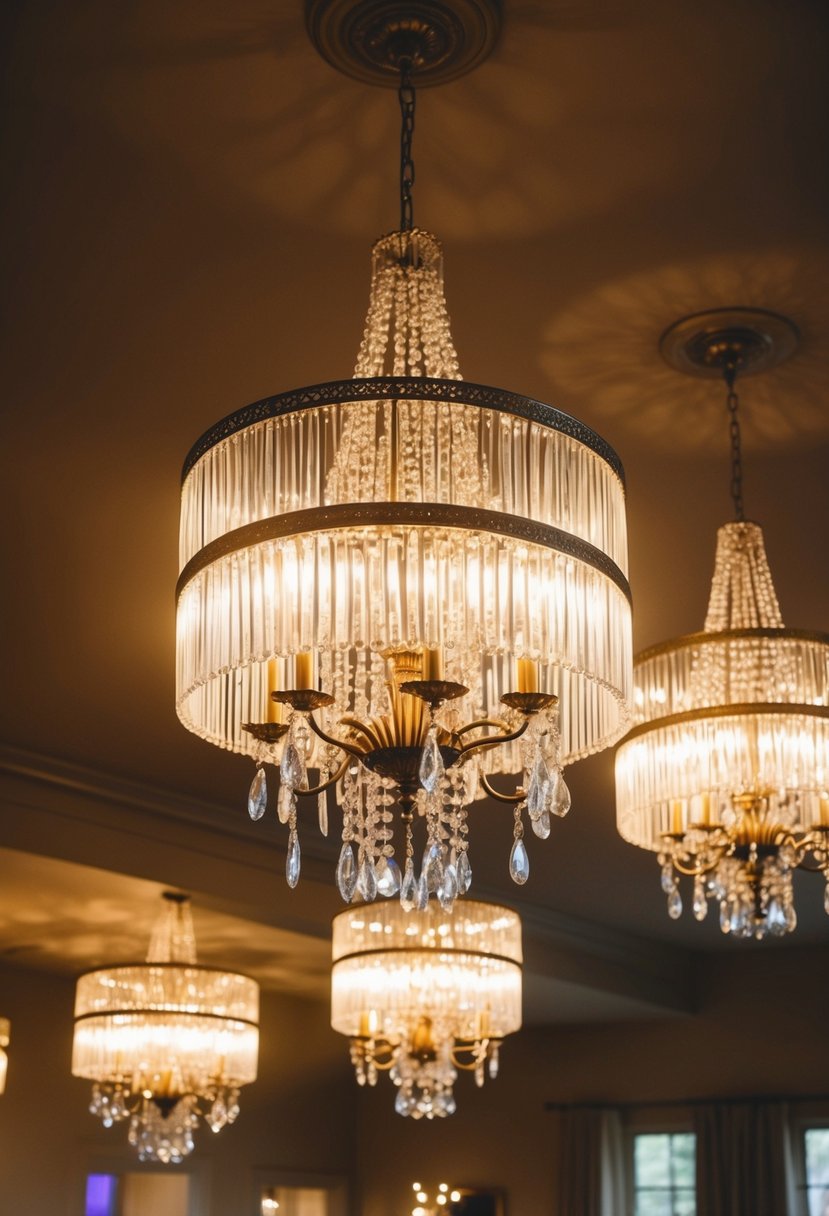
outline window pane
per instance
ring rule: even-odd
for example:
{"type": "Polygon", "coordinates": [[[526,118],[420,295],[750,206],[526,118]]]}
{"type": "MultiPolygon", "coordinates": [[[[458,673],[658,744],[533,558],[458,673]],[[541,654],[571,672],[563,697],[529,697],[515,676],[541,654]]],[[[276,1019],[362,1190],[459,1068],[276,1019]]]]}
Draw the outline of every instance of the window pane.
{"type": "Polygon", "coordinates": [[[648,1134],[635,1136],[635,1187],[670,1186],[669,1160],[669,1136],[662,1134],[648,1134]]]}
{"type": "Polygon", "coordinates": [[[674,1185],[678,1187],[695,1189],[695,1135],[688,1133],[671,1135],[671,1151],[674,1185]]]}
{"type": "Polygon", "coordinates": [[[634,1136],[634,1216],[695,1216],[695,1136],[690,1133],[653,1133],[634,1136]]]}
{"type": "Polygon", "coordinates": [[[829,1216],[829,1128],[809,1128],[805,1133],[806,1180],[809,1208],[809,1216],[829,1216]]]}
{"type": "Polygon", "coordinates": [[[636,1216],[672,1216],[671,1203],[669,1193],[662,1191],[645,1191],[637,1194],[635,1212],[636,1216]]]}

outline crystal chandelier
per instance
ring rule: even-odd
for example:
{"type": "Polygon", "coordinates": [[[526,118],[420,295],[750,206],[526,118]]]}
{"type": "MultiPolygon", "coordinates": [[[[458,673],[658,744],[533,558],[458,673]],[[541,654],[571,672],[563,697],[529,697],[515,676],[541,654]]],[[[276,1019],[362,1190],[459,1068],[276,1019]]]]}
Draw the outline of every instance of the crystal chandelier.
{"type": "Polygon", "coordinates": [[[215,1134],[234,1121],[239,1111],[239,1087],[256,1079],[258,1046],[258,984],[246,976],[198,965],[189,899],[165,892],[163,911],[152,935],[146,963],[119,965],[89,972],[79,977],[76,992],[72,1074],[94,1081],[90,1109],[108,1127],[129,1118],[128,1139],[142,1161],[178,1163],[194,1149],[193,1133],[202,1118],[215,1134]]]}
{"type": "MultiPolygon", "coordinates": [[[[423,1],[413,13],[397,0],[342,5],[338,0],[308,0],[308,24],[321,50],[346,70],[398,84],[401,112],[400,227],[373,246],[369,312],[353,378],[289,392],[257,402],[219,422],[196,443],[184,465],[177,612],[177,711],[184,726],[220,747],[247,754],[258,764],[247,807],[255,820],[267,809],[266,762],[280,769],[278,816],[288,828],[286,877],[293,888],[300,875],[299,805],[317,806],[320,830],[328,835],[327,790],[336,786],[344,819],[337,882],[344,900],[397,894],[408,908],[441,893],[447,905],[470,884],[467,805],[492,792],[514,807],[510,873],[521,884],[529,873],[522,814],[541,838],[570,805],[562,766],[614,743],[627,727],[632,663],[623,476],[617,455],[584,424],[541,402],[462,380],[446,314],[440,242],[412,224],[414,71],[425,80],[463,70],[479,29],[458,32],[452,7],[423,1]],[[423,821],[428,881],[414,871],[413,823],[423,821]],[[525,772],[517,795],[494,790],[492,776],[525,772]],[[403,824],[404,865],[395,860],[394,818],[403,824]]],[[[474,0],[489,17],[498,10],[489,0],[474,0]]]]}
{"type": "Polygon", "coordinates": [[[406,913],[395,901],[356,906],[338,914],[333,921],[332,1027],[350,1038],[352,1060],[359,1085],[375,1085],[380,1072],[387,1072],[397,1089],[395,1110],[414,1119],[444,1117],[455,1112],[454,1084],[459,1070],[472,1071],[479,1086],[497,1074],[500,1043],[505,1036],[521,1026],[521,927],[518,915],[505,907],[467,900],[448,913],[431,901],[423,911],[406,913]]]}
{"type": "MultiPolygon", "coordinates": [[[[736,375],[769,368],[794,349],[798,333],[787,319],[759,310],[726,310],[687,318],[668,330],[662,341],[663,354],[681,371],[725,376],[732,450],[732,491],[736,520],[720,528],[708,611],[703,631],[650,648],[635,658],[635,725],[618,749],[616,761],[617,817],[619,831],[627,841],[657,851],[670,916],[681,915],[680,876],[693,877],[693,913],[698,920],[705,919],[709,900],[718,903],[722,931],[742,937],[780,936],[796,928],[791,876],[797,868],[821,871],[829,884],[829,636],[784,628],[758,524],[745,521],[742,499],[742,468],[736,375]]],[[[829,885],[824,902],[829,913],[829,885]]]]}

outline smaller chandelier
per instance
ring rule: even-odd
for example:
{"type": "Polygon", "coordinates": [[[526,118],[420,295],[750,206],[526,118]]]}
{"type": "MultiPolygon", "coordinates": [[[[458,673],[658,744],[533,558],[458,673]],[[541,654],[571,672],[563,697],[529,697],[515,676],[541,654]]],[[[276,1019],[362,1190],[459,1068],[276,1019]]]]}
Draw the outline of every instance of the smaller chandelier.
{"type": "Polygon", "coordinates": [[[521,927],[518,915],[505,907],[465,900],[449,914],[432,902],[423,910],[406,914],[396,902],[358,906],[339,913],[333,921],[332,1027],[350,1038],[352,1060],[359,1085],[375,1085],[380,1072],[388,1072],[397,1090],[395,1110],[414,1119],[444,1117],[457,1110],[453,1089],[459,1070],[473,1072],[478,1087],[497,1075],[500,1044],[504,1037],[521,1026],[521,927]]]}
{"type": "Polygon", "coordinates": [[[164,908],[152,935],[146,963],[119,965],[86,973],[77,982],[72,1074],[94,1081],[90,1109],[107,1126],[129,1119],[128,1139],[142,1161],[178,1163],[194,1149],[193,1133],[202,1118],[216,1134],[239,1114],[239,1088],[257,1078],[259,984],[246,976],[198,965],[189,900],[184,896],[164,892],[164,908]]]}
{"type": "Polygon", "coordinates": [[[661,349],[670,363],[687,373],[724,375],[727,384],[732,456],[731,484],[736,520],[720,528],[708,612],[703,631],[650,648],[635,658],[635,725],[618,749],[616,763],[617,823],[626,841],[657,851],[671,918],[681,916],[680,876],[693,877],[693,915],[703,921],[710,900],[718,904],[723,933],[759,939],[791,932],[796,925],[792,877],[797,868],[822,872],[827,883],[823,905],[829,914],[829,635],[784,628],[759,526],[744,519],[738,399],[734,387],[737,373],[763,370],[792,352],[797,332],[787,319],[758,310],[729,310],[684,319],[665,333],[661,349]]]}

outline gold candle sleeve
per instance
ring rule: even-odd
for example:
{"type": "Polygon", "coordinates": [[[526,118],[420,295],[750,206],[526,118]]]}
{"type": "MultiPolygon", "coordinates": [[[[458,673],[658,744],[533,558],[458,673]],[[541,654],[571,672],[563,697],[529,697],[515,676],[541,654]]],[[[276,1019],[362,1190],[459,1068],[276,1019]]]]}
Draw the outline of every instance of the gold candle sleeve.
{"type": "Polygon", "coordinates": [[[517,662],[517,677],[518,691],[522,693],[534,693],[538,691],[538,669],[536,661],[525,658],[519,658],[517,662]]]}
{"type": "Polygon", "coordinates": [[[431,681],[441,681],[445,679],[444,668],[444,658],[442,648],[424,650],[423,659],[423,679],[431,681]]]}
{"type": "Polygon", "coordinates": [[[280,669],[280,660],[271,657],[267,665],[267,682],[268,690],[266,710],[266,722],[271,723],[281,724],[283,720],[283,708],[281,704],[273,700],[271,694],[280,689],[281,674],[280,669]]]}
{"type": "Polygon", "coordinates": [[[309,689],[314,687],[313,680],[313,654],[309,651],[297,653],[295,657],[295,687],[298,689],[309,689]]]}

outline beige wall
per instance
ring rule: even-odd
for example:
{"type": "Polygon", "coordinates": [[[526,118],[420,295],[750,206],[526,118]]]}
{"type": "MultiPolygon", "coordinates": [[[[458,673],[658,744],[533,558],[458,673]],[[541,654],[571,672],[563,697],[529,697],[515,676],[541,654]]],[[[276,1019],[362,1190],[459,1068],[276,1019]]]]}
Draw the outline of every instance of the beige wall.
{"type": "MultiPolygon", "coordinates": [[[[344,1041],[329,1029],[326,1009],[320,1004],[263,994],[259,1080],[243,1090],[239,1120],[217,1136],[202,1128],[190,1162],[195,1169],[194,1187],[203,1197],[198,1216],[251,1216],[253,1210],[253,1172],[270,1169],[300,1174],[349,1174],[354,1152],[353,1088],[344,1041]]],[[[136,1168],[135,1156],[126,1144],[126,1127],[105,1130],[87,1111],[89,1085],[70,1076],[74,982],[24,969],[0,968],[0,1011],[12,1021],[7,1089],[0,1099],[0,1216],[82,1216],[84,1179],[88,1168],[117,1172],[136,1168]]]]}
{"type": "Polygon", "coordinates": [[[734,949],[706,961],[698,976],[699,1012],[694,1016],[653,1022],[527,1030],[505,1043],[499,1077],[478,1092],[467,1075],[457,1083],[458,1113],[447,1120],[414,1124],[393,1114],[393,1091],[387,1081],[360,1098],[360,1172],[364,1202],[360,1216],[406,1216],[407,1190],[413,1180],[499,1186],[507,1191],[508,1216],[555,1216],[556,1115],[543,1109],[546,1102],[625,1102],[658,1104],[660,1100],[740,1095],[829,1094],[829,984],[827,951],[790,948],[782,951],[767,947],[734,949]]]}

